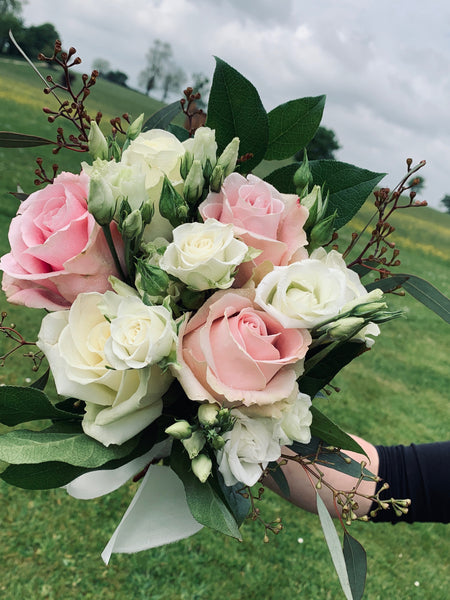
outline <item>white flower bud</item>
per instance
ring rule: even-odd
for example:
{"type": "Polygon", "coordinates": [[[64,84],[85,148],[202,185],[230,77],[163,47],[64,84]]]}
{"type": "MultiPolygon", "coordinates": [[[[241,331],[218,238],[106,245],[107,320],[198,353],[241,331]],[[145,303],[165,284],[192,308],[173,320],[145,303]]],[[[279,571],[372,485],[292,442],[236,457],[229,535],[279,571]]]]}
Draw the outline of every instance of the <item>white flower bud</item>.
{"type": "Polygon", "coordinates": [[[198,410],[198,418],[201,424],[205,426],[213,426],[217,424],[218,420],[217,418],[220,407],[216,404],[205,403],[207,404],[201,404],[198,410]]]}
{"type": "Polygon", "coordinates": [[[94,159],[99,158],[104,160],[108,160],[108,146],[107,142],[96,121],[91,121],[89,133],[88,137],[88,141],[89,151],[94,158],[94,159]]]}
{"type": "Polygon", "coordinates": [[[144,114],[143,112],[140,116],[131,123],[127,131],[127,138],[131,140],[133,140],[137,138],[137,137],[140,133],[142,128],[144,118],[144,114]]]}
{"type": "Polygon", "coordinates": [[[191,460],[197,456],[200,452],[205,444],[206,440],[203,434],[200,430],[195,430],[189,438],[183,439],[182,438],[182,442],[185,448],[188,453],[191,460]]]}
{"type": "Polygon", "coordinates": [[[189,423],[185,420],[177,421],[170,426],[165,429],[165,433],[176,439],[181,440],[191,437],[192,433],[192,429],[189,423]]]}
{"type": "Polygon", "coordinates": [[[211,473],[212,467],[212,462],[208,455],[200,454],[192,459],[191,463],[192,471],[201,482],[201,483],[205,483],[211,473]]]}
{"type": "Polygon", "coordinates": [[[235,170],[238,154],[240,141],[238,137],[235,137],[226,147],[217,161],[217,165],[223,168],[225,178],[235,170]]]}
{"type": "Polygon", "coordinates": [[[90,179],[88,201],[88,209],[100,226],[109,225],[113,218],[116,208],[116,203],[111,189],[103,179],[90,179]]]}
{"type": "Polygon", "coordinates": [[[202,194],[203,188],[205,181],[202,166],[199,160],[194,160],[188,174],[184,184],[183,193],[184,198],[190,205],[195,204],[202,194]]]}

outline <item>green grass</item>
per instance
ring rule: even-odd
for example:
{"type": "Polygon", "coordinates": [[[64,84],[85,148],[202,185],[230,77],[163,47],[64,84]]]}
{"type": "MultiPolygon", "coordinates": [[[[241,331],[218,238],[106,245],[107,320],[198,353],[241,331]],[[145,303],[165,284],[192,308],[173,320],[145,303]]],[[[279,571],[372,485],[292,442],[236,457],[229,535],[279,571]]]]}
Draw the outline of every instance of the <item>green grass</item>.
{"type": "MultiPolygon", "coordinates": [[[[276,600],[299,597],[318,600],[342,598],[316,515],[301,512],[267,490],[261,508],[267,521],[282,514],[285,530],[263,545],[263,529],[255,523],[246,523],[243,529],[244,540],[241,544],[205,529],[188,540],[133,555],[114,555],[109,567],[104,566],[99,556],[137,488],[135,483],[126,486],[104,498],[88,502],[76,501],[61,490],[34,492],[16,489],[0,483],[0,558],[2,566],[0,597],[5,600],[22,598],[119,600],[124,599],[205,600],[222,597],[232,600],[260,598],[276,600]]],[[[445,396],[448,388],[447,369],[449,351],[448,336],[443,321],[410,298],[389,297],[392,306],[407,306],[406,317],[385,325],[373,349],[349,366],[335,380],[342,390],[319,402],[322,410],[348,430],[360,434],[375,443],[427,442],[448,437],[448,414],[445,396]]],[[[449,588],[447,527],[439,524],[357,524],[351,527],[368,552],[367,599],[446,600],[449,588]]],[[[450,290],[448,250],[450,217],[428,208],[402,212],[394,221],[402,265],[401,270],[423,276],[448,294],[450,290]]],[[[40,109],[47,99],[39,93],[42,86],[28,68],[0,61],[0,129],[53,136],[40,109]]],[[[8,251],[7,228],[17,203],[7,195],[19,183],[27,192],[32,190],[35,150],[0,150],[0,252],[8,251]]],[[[136,115],[143,111],[149,116],[159,105],[143,95],[100,81],[93,91],[92,112],[101,106],[109,117],[127,111],[136,115]]],[[[34,339],[44,312],[7,305],[2,296],[0,306],[30,339],[34,339]]],[[[0,383],[24,384],[34,376],[26,360],[11,359],[0,372],[0,383]]],[[[79,154],[61,154],[58,160],[68,170],[79,170],[79,154]]],[[[356,220],[357,229],[368,219],[372,211],[367,204],[356,220]]],[[[447,477],[448,465],[438,466],[447,477]]],[[[6,342],[0,338],[0,353],[6,342]]]]}

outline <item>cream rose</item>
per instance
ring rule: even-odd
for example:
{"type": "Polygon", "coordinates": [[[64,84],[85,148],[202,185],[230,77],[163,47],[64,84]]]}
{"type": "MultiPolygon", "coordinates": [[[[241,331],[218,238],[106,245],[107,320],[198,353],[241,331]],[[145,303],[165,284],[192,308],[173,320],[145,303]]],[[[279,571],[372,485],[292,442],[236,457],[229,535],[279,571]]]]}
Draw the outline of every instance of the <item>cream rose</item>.
{"type": "Polygon", "coordinates": [[[146,241],[150,241],[159,236],[171,239],[172,228],[168,220],[162,217],[159,212],[159,203],[164,177],[166,175],[177,191],[181,193],[183,188],[183,182],[180,172],[181,159],[185,152],[185,149],[180,141],[171,133],[163,130],[154,129],[140,134],[134,139],[123,153],[121,162],[126,165],[140,165],[145,173],[145,186],[147,195],[156,209],[151,223],[147,226],[144,236],[146,241]]]}
{"type": "Polygon", "coordinates": [[[187,223],[179,226],[173,230],[173,242],[169,245],[160,261],[160,267],[185,283],[190,287],[197,290],[202,290],[218,288],[223,289],[229,288],[233,283],[235,270],[243,261],[248,251],[246,244],[234,238],[232,225],[224,225],[213,219],[209,219],[204,223],[187,223]]]}
{"type": "Polygon", "coordinates": [[[167,316],[148,312],[142,302],[136,297],[122,297],[110,291],[102,295],[97,293],[80,294],[69,311],[60,311],[47,315],[42,322],[37,345],[45,353],[55,380],[58,394],[75,397],[86,402],[86,411],[82,423],[84,432],[106,445],[123,443],[138,433],[160,416],[162,409],[161,397],[167,390],[172,380],[171,374],[165,373],[155,364],[167,349],[172,347],[174,340],[173,331],[167,316]],[[128,363],[137,364],[140,368],[128,368],[128,363]]]}
{"type": "Polygon", "coordinates": [[[232,414],[236,421],[232,430],[223,434],[225,444],[223,448],[216,453],[219,469],[227,486],[231,486],[239,482],[251,486],[257,482],[269,462],[277,460],[280,456],[281,450],[279,441],[274,438],[274,421],[270,418],[259,418],[249,417],[237,409],[233,409],[232,414]]]}
{"type": "Polygon", "coordinates": [[[358,298],[363,303],[368,295],[357,274],[346,267],[345,263],[341,255],[333,249],[328,255],[323,248],[319,248],[311,254],[310,258],[286,266],[276,267],[262,279],[256,290],[255,302],[282,323],[285,328],[313,328],[328,319],[339,314],[346,304],[358,298]]]}

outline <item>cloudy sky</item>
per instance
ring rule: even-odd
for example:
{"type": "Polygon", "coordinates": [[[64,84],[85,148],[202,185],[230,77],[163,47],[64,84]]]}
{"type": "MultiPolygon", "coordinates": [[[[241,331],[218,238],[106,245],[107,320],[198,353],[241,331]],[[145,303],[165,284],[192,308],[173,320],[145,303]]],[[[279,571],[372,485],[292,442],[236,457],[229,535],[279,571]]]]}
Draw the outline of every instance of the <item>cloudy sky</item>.
{"type": "Polygon", "coordinates": [[[406,157],[412,157],[415,163],[425,158],[428,164],[422,172],[427,183],[421,197],[437,208],[440,200],[450,189],[450,4],[445,0],[264,0],[81,0],[71,3],[58,0],[29,0],[23,11],[26,26],[50,22],[55,25],[65,47],[74,46],[82,58],[86,72],[97,58],[107,59],[113,68],[128,73],[130,85],[137,86],[137,76],[145,64],[145,54],[156,38],[171,43],[175,60],[187,73],[202,72],[211,77],[214,67],[214,55],[219,56],[246,76],[257,88],[267,110],[294,98],[327,94],[323,125],[334,130],[342,147],[336,158],[376,171],[389,173],[383,184],[392,188],[403,175],[406,157]]]}

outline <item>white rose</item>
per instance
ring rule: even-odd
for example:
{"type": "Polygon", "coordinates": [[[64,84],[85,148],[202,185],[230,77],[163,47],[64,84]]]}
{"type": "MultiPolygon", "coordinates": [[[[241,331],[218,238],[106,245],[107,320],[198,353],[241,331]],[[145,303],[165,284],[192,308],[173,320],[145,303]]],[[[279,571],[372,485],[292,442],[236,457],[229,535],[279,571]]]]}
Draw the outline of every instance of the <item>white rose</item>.
{"type": "Polygon", "coordinates": [[[223,434],[225,444],[223,448],[216,453],[219,469],[227,486],[231,486],[239,482],[251,486],[257,482],[269,462],[277,460],[280,456],[281,450],[278,440],[274,438],[274,420],[270,418],[252,418],[237,410],[231,410],[232,414],[236,421],[232,430],[223,434]]]}
{"type": "Polygon", "coordinates": [[[152,221],[145,230],[144,239],[150,241],[159,236],[170,239],[172,228],[168,220],[162,217],[159,212],[159,203],[164,177],[166,175],[177,191],[182,194],[183,182],[180,173],[181,158],[185,154],[185,149],[180,141],[171,133],[163,130],[154,129],[140,134],[134,139],[123,153],[121,162],[127,165],[140,165],[145,171],[145,185],[147,196],[155,208],[155,213],[152,221]]]}
{"type": "Polygon", "coordinates": [[[116,316],[110,322],[110,336],[104,345],[104,354],[109,365],[115,369],[140,368],[157,363],[170,354],[176,342],[176,329],[170,312],[163,306],[147,306],[138,297],[121,297],[116,310],[116,316]]]}
{"type": "Polygon", "coordinates": [[[282,416],[277,423],[276,429],[278,433],[279,445],[291,445],[294,440],[305,444],[310,443],[311,437],[310,427],[312,422],[312,414],[310,410],[311,400],[308,395],[298,392],[294,402],[286,406],[282,412],[282,416]]]}
{"type": "MultiPolygon", "coordinates": [[[[138,369],[112,368],[105,351],[108,346],[111,353],[115,350],[111,346],[111,330],[115,317],[121,311],[121,305],[128,302],[135,308],[136,297],[125,298],[110,292],[102,293],[80,293],[69,311],[59,311],[46,315],[42,322],[37,345],[45,353],[55,380],[56,387],[59,394],[73,397],[86,401],[86,411],[82,423],[84,432],[106,445],[123,443],[138,433],[160,416],[162,409],[161,397],[167,390],[173,378],[154,364],[147,364],[138,369]]],[[[156,338],[143,340],[143,351],[141,356],[136,343],[138,338],[136,328],[128,330],[129,342],[115,345],[121,353],[116,363],[127,364],[124,358],[127,348],[134,351],[136,356],[128,358],[143,363],[147,359],[154,361],[161,353],[161,349],[165,343],[159,327],[153,328],[146,323],[146,335],[156,334],[156,338]],[[151,347],[154,342],[157,348],[154,352],[151,347]]],[[[129,318],[128,324],[136,326],[136,322],[129,318]]],[[[121,335],[125,332],[122,321],[121,335]]],[[[172,333],[166,335],[173,341],[172,333]]]]}
{"type": "Polygon", "coordinates": [[[357,274],[346,267],[345,263],[341,255],[334,250],[327,254],[323,248],[319,248],[311,254],[310,258],[281,267],[276,267],[262,279],[256,290],[255,302],[280,322],[285,328],[313,328],[332,317],[338,315],[346,304],[356,298],[360,298],[363,303],[368,295],[357,274]]]}
{"type": "Polygon", "coordinates": [[[120,209],[121,200],[125,198],[127,199],[132,209],[139,209],[147,197],[145,186],[145,172],[141,165],[137,164],[129,165],[119,162],[96,159],[91,166],[86,163],[82,163],[83,171],[87,173],[92,180],[101,182],[103,186],[107,186],[111,192],[111,196],[116,206],[116,211],[120,209]]]}
{"type": "Polygon", "coordinates": [[[212,169],[216,163],[217,144],[215,138],[215,131],[207,127],[204,126],[199,128],[195,132],[194,137],[186,140],[183,143],[184,148],[193,155],[193,160],[199,160],[203,169],[209,159],[212,169]]]}
{"type": "Polygon", "coordinates": [[[248,250],[247,245],[233,237],[233,225],[224,225],[213,219],[208,219],[203,223],[188,223],[181,225],[173,230],[174,241],[167,248],[160,262],[160,267],[185,283],[190,287],[197,290],[202,290],[218,288],[223,289],[231,287],[236,269],[244,260],[248,250]]]}

